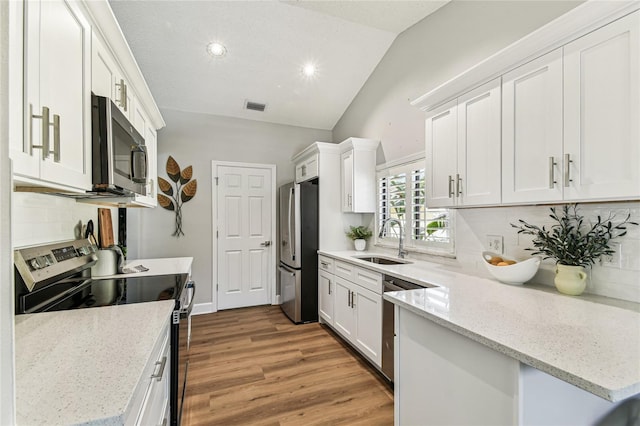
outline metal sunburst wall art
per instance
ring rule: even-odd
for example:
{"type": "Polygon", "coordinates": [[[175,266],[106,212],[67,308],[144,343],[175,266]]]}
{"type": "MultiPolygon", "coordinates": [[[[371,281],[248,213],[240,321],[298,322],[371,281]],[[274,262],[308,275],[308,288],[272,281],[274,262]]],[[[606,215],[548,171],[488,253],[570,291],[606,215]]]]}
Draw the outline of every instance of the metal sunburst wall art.
{"type": "Polygon", "coordinates": [[[182,204],[188,202],[195,196],[197,188],[197,179],[191,180],[193,172],[191,165],[183,170],[181,170],[178,164],[172,156],[169,156],[166,165],[166,171],[169,177],[175,183],[175,190],[170,182],[158,176],[158,185],[160,189],[167,196],[160,194],[157,195],[158,203],[164,208],[171,211],[175,211],[175,231],[171,236],[179,237],[185,235],[182,229],[182,211],[181,213],[182,204]]]}

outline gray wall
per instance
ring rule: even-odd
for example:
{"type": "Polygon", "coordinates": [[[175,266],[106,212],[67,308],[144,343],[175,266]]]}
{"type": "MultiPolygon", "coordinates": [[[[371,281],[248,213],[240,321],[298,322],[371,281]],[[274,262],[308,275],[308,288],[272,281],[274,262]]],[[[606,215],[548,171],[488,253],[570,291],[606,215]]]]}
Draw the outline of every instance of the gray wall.
{"type": "Polygon", "coordinates": [[[366,137],[381,140],[383,156],[378,156],[379,163],[399,158],[424,150],[424,116],[420,110],[409,105],[409,101],[415,99],[572,8],[580,2],[542,1],[453,1],[399,35],[389,50],[333,130],[334,141],[341,141],[350,136],[366,137]]]}
{"type": "Polygon", "coordinates": [[[162,113],[167,125],[158,135],[158,175],[168,180],[165,169],[167,157],[171,154],[182,168],[193,165],[193,178],[199,180],[196,197],[182,206],[184,235],[179,238],[171,236],[174,229],[174,213],[159,207],[152,209],[128,209],[128,247],[130,259],[139,258],[193,256],[194,260],[192,271],[198,287],[195,303],[208,303],[212,301],[212,179],[211,160],[269,164],[276,164],[277,186],[294,179],[294,171],[290,160],[292,156],[315,141],[331,141],[331,131],[311,129],[202,114],[163,109],[162,113]]]}

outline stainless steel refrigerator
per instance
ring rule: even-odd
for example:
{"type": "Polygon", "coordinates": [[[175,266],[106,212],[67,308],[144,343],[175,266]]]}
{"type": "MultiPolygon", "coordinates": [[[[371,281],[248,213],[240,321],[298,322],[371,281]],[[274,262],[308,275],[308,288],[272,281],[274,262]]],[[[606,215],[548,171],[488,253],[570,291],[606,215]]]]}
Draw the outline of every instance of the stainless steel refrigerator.
{"type": "Polygon", "coordinates": [[[317,321],[318,317],[318,284],[317,261],[318,239],[318,178],[298,184],[290,183],[279,187],[280,264],[279,269],[280,288],[282,299],[282,310],[293,322],[298,323],[317,321]]]}

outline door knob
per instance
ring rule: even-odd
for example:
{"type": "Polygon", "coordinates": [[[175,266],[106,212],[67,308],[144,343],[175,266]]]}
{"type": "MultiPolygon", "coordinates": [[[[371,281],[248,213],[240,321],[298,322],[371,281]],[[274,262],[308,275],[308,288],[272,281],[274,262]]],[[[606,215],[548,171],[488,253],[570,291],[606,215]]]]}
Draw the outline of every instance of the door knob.
{"type": "Polygon", "coordinates": [[[260,246],[267,247],[271,245],[271,241],[266,241],[262,243],[260,243],[260,246]]]}

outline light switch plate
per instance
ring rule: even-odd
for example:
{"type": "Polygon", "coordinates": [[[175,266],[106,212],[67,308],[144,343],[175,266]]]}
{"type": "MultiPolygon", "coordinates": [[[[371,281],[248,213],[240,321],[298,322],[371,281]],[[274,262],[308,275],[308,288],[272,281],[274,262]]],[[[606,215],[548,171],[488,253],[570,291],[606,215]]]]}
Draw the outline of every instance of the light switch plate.
{"type": "Polygon", "coordinates": [[[498,254],[503,254],[503,236],[501,235],[487,235],[487,241],[486,243],[488,250],[498,254]]]}
{"type": "Polygon", "coordinates": [[[602,258],[602,266],[617,268],[621,268],[622,250],[622,244],[618,242],[609,242],[609,246],[616,252],[610,256],[606,256],[602,258]]]}

